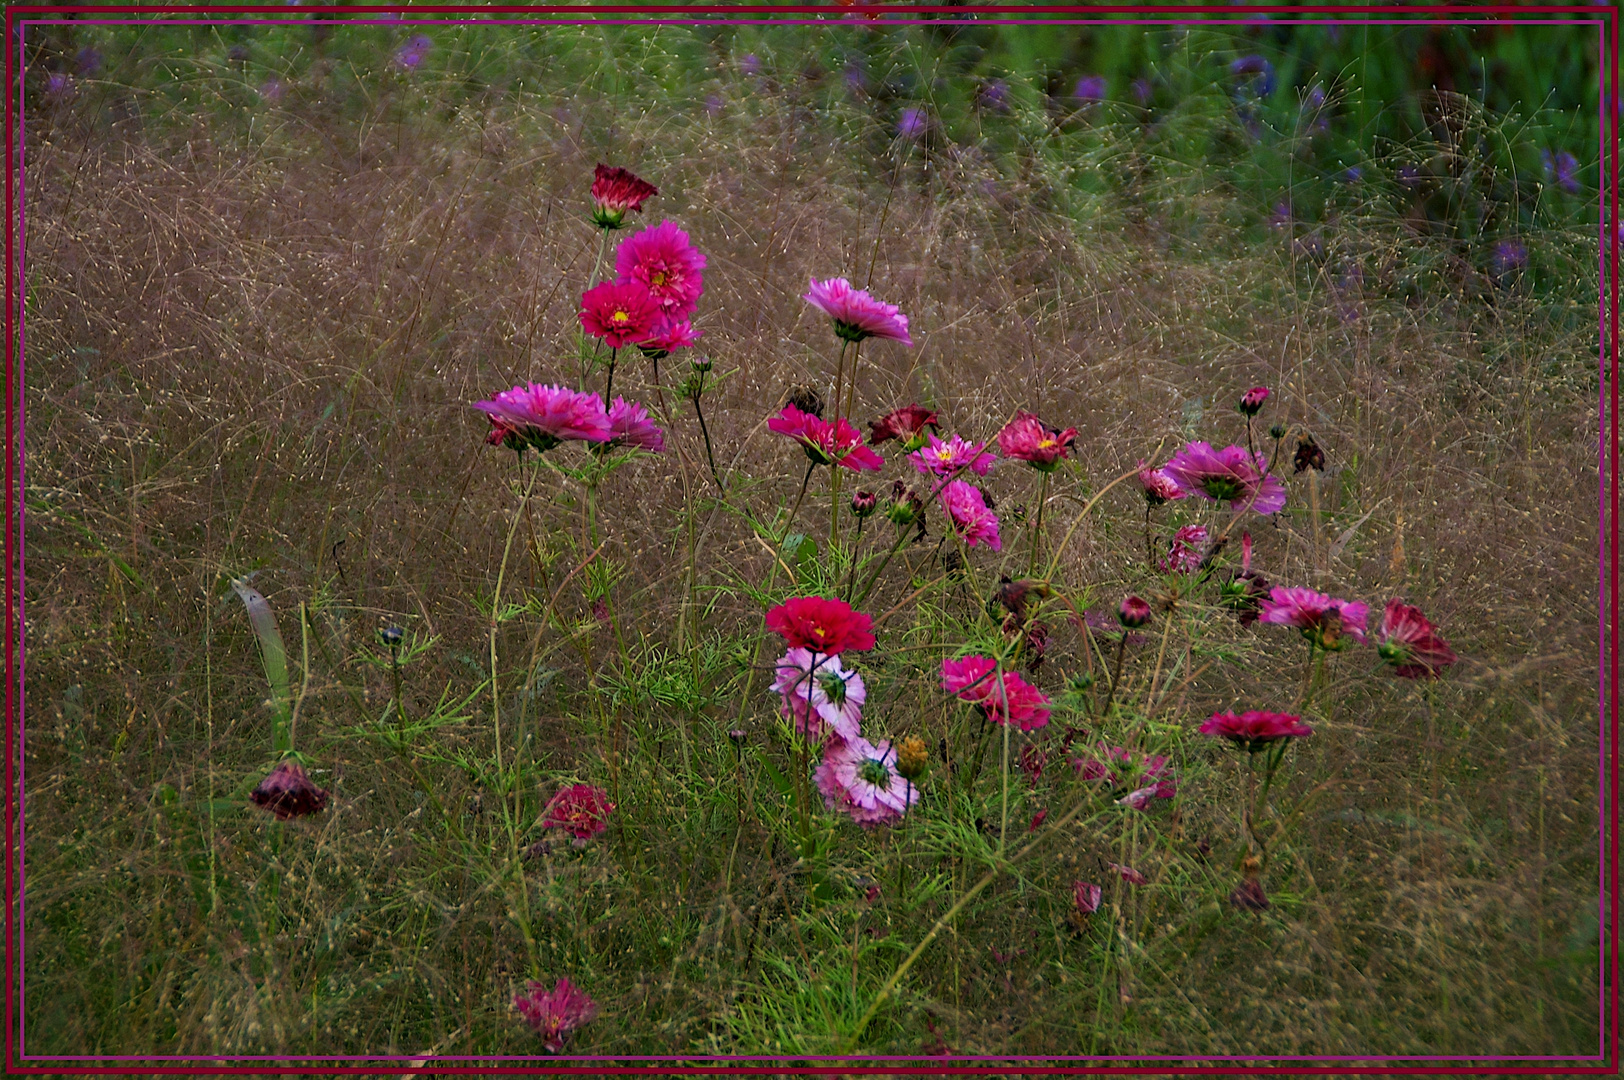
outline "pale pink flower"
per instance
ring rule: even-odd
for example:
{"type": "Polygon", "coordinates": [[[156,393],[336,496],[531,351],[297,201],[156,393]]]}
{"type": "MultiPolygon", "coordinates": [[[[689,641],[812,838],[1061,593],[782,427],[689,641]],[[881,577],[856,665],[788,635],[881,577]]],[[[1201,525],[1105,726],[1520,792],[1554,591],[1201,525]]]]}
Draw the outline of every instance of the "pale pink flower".
{"type": "Polygon", "coordinates": [[[928,445],[909,455],[919,472],[944,477],[953,475],[963,469],[967,469],[979,476],[985,476],[997,460],[994,454],[982,451],[986,443],[969,443],[955,433],[949,440],[944,441],[934,435],[928,436],[928,445]]]}
{"type": "Polygon", "coordinates": [[[1001,550],[1001,541],[998,530],[998,518],[987,508],[981,490],[966,482],[955,480],[945,486],[940,495],[942,504],[959,536],[971,547],[984,543],[993,551],[1001,550]]]}
{"type": "Polygon", "coordinates": [[[1019,411],[1014,419],[999,432],[997,440],[1000,449],[1006,458],[1025,461],[1041,472],[1049,472],[1058,467],[1059,461],[1069,456],[1077,434],[1075,427],[1062,430],[1048,426],[1031,412],[1019,411]]]}
{"type": "Polygon", "coordinates": [[[683,318],[693,311],[703,290],[703,272],[707,258],[690,244],[688,234],[668,220],[627,237],[617,248],[616,269],[621,281],[635,281],[647,289],[655,304],[667,318],[683,318]]]}
{"type": "Polygon", "coordinates": [[[1251,509],[1260,514],[1272,514],[1284,507],[1286,499],[1285,487],[1279,479],[1266,474],[1267,462],[1261,454],[1253,455],[1243,447],[1233,445],[1217,451],[1207,442],[1191,442],[1161,469],[1188,493],[1199,494],[1211,500],[1228,503],[1233,510],[1251,509]]]}
{"type": "Polygon", "coordinates": [[[1168,555],[1162,559],[1159,565],[1162,572],[1176,572],[1189,573],[1199,568],[1203,557],[1202,550],[1208,541],[1208,530],[1202,525],[1187,525],[1177,531],[1172,541],[1168,555]]]}
{"type": "Polygon", "coordinates": [[[895,753],[886,740],[873,745],[860,737],[851,739],[832,739],[826,744],[822,761],[815,770],[815,780],[830,809],[844,809],[859,825],[874,826],[897,821],[919,798],[918,789],[897,771],[895,753]]]}
{"type": "Polygon", "coordinates": [[[836,334],[844,340],[856,342],[868,337],[875,337],[896,340],[907,346],[913,345],[908,329],[908,320],[896,306],[876,300],[866,291],[854,289],[846,278],[834,278],[821,282],[813,279],[803,299],[820,309],[834,320],[836,334]]]}
{"type": "Polygon", "coordinates": [[[1153,506],[1187,497],[1187,493],[1169,476],[1161,469],[1146,468],[1146,464],[1142,459],[1138,462],[1140,469],[1138,477],[1148,503],[1153,506]]]}
{"type": "Polygon", "coordinates": [[[1261,604],[1260,622],[1295,627],[1318,648],[1334,652],[1345,646],[1344,634],[1361,644],[1366,644],[1367,605],[1361,603],[1342,600],[1304,588],[1275,587],[1261,604]]]}
{"type": "Polygon", "coordinates": [[[515,994],[513,1005],[542,1038],[546,1048],[555,1053],[561,1050],[570,1033],[589,1022],[597,1015],[597,1004],[567,978],[559,978],[551,992],[545,991],[545,983],[528,980],[525,994],[515,994]]]}
{"type": "Polygon", "coordinates": [[[842,738],[851,739],[858,737],[862,706],[866,699],[866,688],[860,674],[843,667],[838,656],[821,654],[804,648],[790,648],[778,662],[773,690],[783,696],[785,713],[795,722],[797,731],[810,738],[822,737],[824,724],[842,738]]]}
{"type": "Polygon", "coordinates": [[[645,408],[639,404],[627,402],[618,396],[607,414],[612,437],[604,446],[613,448],[623,446],[655,453],[662,453],[664,446],[662,429],[652,423],[645,408]]]}
{"type": "Polygon", "coordinates": [[[543,453],[570,439],[598,443],[608,441],[614,434],[600,396],[577,392],[562,386],[533,384],[524,387],[516,386],[474,406],[488,415],[493,427],[486,441],[519,450],[529,445],[543,453]]]}

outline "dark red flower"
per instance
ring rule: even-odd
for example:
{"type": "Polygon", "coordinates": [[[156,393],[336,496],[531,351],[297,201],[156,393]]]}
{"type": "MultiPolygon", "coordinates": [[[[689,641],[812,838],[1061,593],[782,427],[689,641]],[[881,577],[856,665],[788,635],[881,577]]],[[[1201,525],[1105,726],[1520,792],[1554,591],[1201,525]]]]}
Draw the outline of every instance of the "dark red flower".
{"type": "Polygon", "coordinates": [[[281,762],[265,777],[249,796],[251,801],[274,814],[280,821],[323,811],[329,792],[318,788],[311,782],[301,765],[289,758],[281,762]]]}
{"type": "Polygon", "coordinates": [[[596,205],[593,215],[593,222],[606,230],[620,227],[627,211],[640,212],[643,201],[658,194],[658,189],[624,168],[607,166],[600,163],[596,167],[591,193],[596,205]]]}
{"type": "Polygon", "coordinates": [[[1388,602],[1378,634],[1378,654],[1393,667],[1395,675],[1407,678],[1435,678],[1448,666],[1456,662],[1457,656],[1419,609],[1405,604],[1396,598],[1388,602]]]}
{"type": "Polygon", "coordinates": [[[939,430],[936,412],[924,408],[916,404],[907,405],[871,422],[870,445],[876,445],[894,437],[903,443],[903,453],[911,453],[923,447],[927,440],[927,428],[939,430]]]}
{"type": "Polygon", "coordinates": [[[1242,882],[1230,895],[1230,902],[1240,910],[1259,911],[1267,909],[1270,903],[1259,879],[1253,876],[1246,876],[1242,882]]]}
{"type": "Polygon", "coordinates": [[[543,828],[560,827],[569,832],[578,840],[584,841],[606,830],[608,816],[615,808],[615,804],[609,801],[603,789],[584,784],[575,784],[558,792],[548,804],[543,813],[543,828]]]}
{"type": "Polygon", "coordinates": [[[790,648],[804,648],[827,656],[848,651],[868,651],[875,643],[870,615],[855,611],[846,601],[815,596],[803,596],[790,599],[766,612],[767,627],[782,637],[790,648]]]}
{"type": "Polygon", "coordinates": [[[1302,722],[1298,715],[1260,711],[1249,711],[1239,715],[1231,713],[1216,713],[1200,727],[1200,733],[1228,739],[1249,752],[1257,752],[1280,740],[1311,735],[1313,729],[1302,722]]]}

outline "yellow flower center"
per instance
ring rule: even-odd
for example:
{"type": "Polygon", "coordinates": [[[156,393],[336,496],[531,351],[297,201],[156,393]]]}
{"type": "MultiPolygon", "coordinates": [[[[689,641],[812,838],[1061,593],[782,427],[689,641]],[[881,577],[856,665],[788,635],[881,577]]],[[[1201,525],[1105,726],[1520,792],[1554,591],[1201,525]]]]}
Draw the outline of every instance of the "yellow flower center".
{"type": "Polygon", "coordinates": [[[624,324],[630,321],[630,317],[627,312],[620,310],[616,310],[611,316],[610,321],[616,324],[624,324]]]}
{"type": "Polygon", "coordinates": [[[652,286],[657,288],[663,286],[667,279],[665,273],[656,271],[650,276],[650,282],[652,286]]]}
{"type": "Polygon", "coordinates": [[[1055,439],[1046,436],[1039,441],[1038,446],[1041,449],[1045,449],[1053,447],[1057,444],[1055,439]]]}

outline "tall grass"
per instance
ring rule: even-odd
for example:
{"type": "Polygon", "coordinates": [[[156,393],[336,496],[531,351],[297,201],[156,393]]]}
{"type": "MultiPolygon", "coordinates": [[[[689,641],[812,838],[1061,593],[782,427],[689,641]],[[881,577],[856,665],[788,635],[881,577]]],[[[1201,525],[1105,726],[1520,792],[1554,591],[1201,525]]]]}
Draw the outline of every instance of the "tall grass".
{"type": "MultiPolygon", "coordinates": [[[[571,1054],[1485,1055],[1594,1053],[1597,1031],[1595,233],[1578,199],[1506,170],[1522,123],[1445,92],[1423,100],[1430,136],[1368,149],[1359,181],[1339,183],[1311,128],[1267,126],[1238,106],[1219,39],[1189,35],[1164,53],[1177,89],[1149,108],[1055,106],[1034,89],[952,119],[930,105],[934,54],[923,34],[836,28],[750,74],[705,30],[442,31],[415,72],[389,66],[393,38],[339,28],[273,102],[262,44],[238,63],[220,42],[152,38],[29,115],[26,1051],[31,1054],[540,1054],[509,1002],[526,978],[569,976],[601,1004],[571,1054]],[[849,532],[831,550],[819,484],[791,523],[804,458],[763,426],[793,385],[833,395],[835,342],[799,293],[838,272],[903,307],[918,348],[866,343],[854,377],[857,420],[917,400],[980,440],[1023,406],[1079,430],[1077,461],[1045,488],[1051,580],[1080,610],[1170,588],[1143,565],[1142,502],[1131,482],[1108,491],[1061,550],[1062,533],[1109,481],[1192,440],[1241,440],[1233,399],[1249,385],[1273,387],[1269,418],[1314,435],[1329,465],[1289,479],[1286,511],[1248,524],[1270,581],[1425,607],[1463,659],[1436,685],[1391,679],[1367,649],[1333,656],[1277,800],[1293,829],[1271,861],[1268,911],[1237,911],[1239,759],[1194,731],[1211,711],[1291,703],[1304,655],[1286,630],[1238,628],[1205,591],[1186,596],[1126,653],[1114,715],[1099,715],[1111,650],[1053,609],[1046,663],[1030,675],[1057,703],[1048,729],[998,732],[971,782],[976,719],[937,691],[937,664],[964,644],[1007,649],[984,610],[1003,562],[978,550],[944,563],[940,514],[883,569],[868,600],[883,646],[862,660],[875,732],[922,735],[934,753],[920,805],[892,830],[862,831],[815,806],[807,855],[761,613],[788,594],[837,591],[851,577],[849,532]],[[661,187],[643,220],[675,219],[710,258],[699,321],[713,369],[703,408],[725,495],[710,478],[696,419],[664,370],[673,453],[636,460],[589,487],[578,450],[522,477],[469,404],[527,379],[597,386],[575,316],[598,250],[585,191],[598,160],[630,166],[661,187]],[[1060,744],[1069,727],[1089,742],[1135,732],[1179,770],[1172,808],[1128,813],[1075,777],[1060,744]],[[246,800],[273,760],[272,718],[295,697],[296,748],[332,800],[325,814],[279,823],[246,800]],[[580,849],[539,825],[551,794],[574,781],[603,785],[617,805],[609,832],[580,849]],[[848,41],[934,119],[918,143],[894,137],[900,94],[850,91],[827,52],[848,41]],[[234,581],[250,577],[281,625],[290,690],[273,700],[234,581]],[[1075,880],[1106,882],[1106,903],[1087,921],[1071,905],[1075,880]],[[1323,205],[1255,177],[1312,170],[1323,205]],[[1150,878],[1136,889],[1102,875],[1129,861],[1150,878]],[[161,93],[129,75],[155,65],[175,78],[161,93]],[[1506,241],[1527,245],[1525,268],[1494,261],[1506,241]],[[1019,765],[1027,745],[1050,758],[1032,781],[1019,765]]],[[[1024,560],[1038,483],[1007,462],[991,477],[1011,559],[1024,560]]],[[[615,386],[650,402],[653,370],[642,360],[619,368],[615,386]]],[[[872,573],[895,535],[874,518],[860,554],[872,573]]],[[[1159,532],[1197,517],[1193,504],[1161,512],[1159,532]]]]}

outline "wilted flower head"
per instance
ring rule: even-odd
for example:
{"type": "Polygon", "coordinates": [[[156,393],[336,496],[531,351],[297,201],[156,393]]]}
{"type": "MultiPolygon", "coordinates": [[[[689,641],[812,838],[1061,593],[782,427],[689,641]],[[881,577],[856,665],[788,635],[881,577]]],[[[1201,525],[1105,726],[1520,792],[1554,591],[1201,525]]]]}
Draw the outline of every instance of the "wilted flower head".
{"type": "Polygon", "coordinates": [[[919,800],[919,790],[897,770],[896,752],[884,740],[874,745],[859,737],[850,739],[835,738],[826,743],[823,760],[814,771],[815,781],[829,808],[845,810],[857,824],[868,827],[891,823],[901,818],[910,806],[919,800]]]}
{"type": "Polygon", "coordinates": [[[1299,474],[1309,467],[1323,473],[1325,467],[1325,458],[1322,450],[1311,436],[1304,434],[1299,437],[1298,446],[1293,458],[1294,474],[1299,474]]]}
{"type": "Polygon", "coordinates": [[[1419,609],[1394,598],[1387,603],[1378,633],[1378,652],[1382,659],[1394,667],[1394,673],[1401,677],[1416,679],[1437,677],[1443,669],[1456,662],[1457,656],[1419,609]]]}
{"type": "Polygon", "coordinates": [[[527,981],[526,993],[514,995],[513,1005],[542,1038],[546,1048],[555,1053],[561,1050],[569,1034],[594,1019],[597,1011],[596,1003],[566,978],[559,978],[551,992],[546,991],[543,982],[527,981]]]}
{"type": "Polygon", "coordinates": [[[1312,644],[1328,651],[1337,651],[1345,646],[1347,637],[1365,645],[1368,610],[1366,604],[1338,599],[1305,588],[1276,587],[1271,590],[1269,598],[1261,602],[1260,622],[1297,627],[1312,644]]]}
{"type": "Polygon", "coordinates": [[[1073,97],[1077,100],[1086,104],[1103,100],[1106,95],[1108,87],[1107,79],[1102,75],[1089,75],[1079,79],[1074,88],[1073,97]]]}
{"type": "Polygon", "coordinates": [[[269,811],[281,821],[322,811],[325,807],[329,792],[316,787],[309,779],[303,767],[292,759],[283,759],[256,787],[249,797],[252,802],[269,811]]]}
{"type": "Polygon", "coordinates": [[[635,282],[645,288],[662,314],[669,319],[683,319],[693,311],[703,290],[703,272],[707,258],[690,244],[688,234],[668,220],[630,236],[620,243],[616,255],[616,270],[622,282],[635,282]]]}
{"type": "Polygon", "coordinates": [[[985,476],[998,459],[991,453],[982,451],[986,443],[968,443],[955,433],[949,440],[944,441],[933,435],[927,435],[927,445],[912,454],[911,459],[920,473],[943,477],[950,476],[962,469],[967,469],[979,476],[985,476]]]}
{"type": "Polygon", "coordinates": [[[558,791],[543,810],[543,828],[561,827],[579,840],[586,840],[606,830],[608,817],[615,807],[603,789],[585,784],[576,784],[558,791]]]}
{"type": "Polygon", "coordinates": [[[414,36],[397,51],[394,58],[394,63],[399,67],[408,71],[415,70],[421,63],[431,49],[433,44],[432,39],[425,35],[419,34],[414,36]]]}
{"type": "Polygon", "coordinates": [[[924,111],[917,108],[910,107],[904,109],[901,114],[896,128],[898,136],[905,139],[915,139],[923,135],[928,125],[927,117],[924,111]]]}
{"type": "Polygon", "coordinates": [[[940,494],[941,502],[957,534],[971,547],[984,544],[994,551],[1001,550],[998,519],[986,505],[982,492],[972,484],[956,479],[945,485],[940,494]]]}
{"type": "Polygon", "coordinates": [[[642,283],[634,281],[602,282],[583,294],[579,316],[582,327],[590,335],[601,338],[614,350],[649,338],[660,312],[653,297],[642,283]]]}
{"type": "Polygon", "coordinates": [[[595,443],[608,441],[614,434],[600,396],[577,392],[561,386],[532,383],[525,387],[516,386],[474,406],[488,415],[493,426],[486,442],[520,451],[529,446],[543,453],[568,440],[582,440],[595,443]]]}
{"type": "Polygon", "coordinates": [[[611,167],[601,163],[596,166],[594,179],[590,193],[596,205],[592,216],[595,224],[605,229],[619,229],[627,212],[640,212],[643,203],[647,198],[658,195],[658,189],[622,167],[611,167]]]}
{"type": "Polygon", "coordinates": [[[1230,895],[1229,900],[1237,909],[1252,911],[1265,910],[1271,905],[1259,879],[1254,876],[1247,876],[1230,895]]]}
{"type": "Polygon", "coordinates": [[[1073,896],[1075,908],[1079,916],[1089,916],[1099,908],[1103,895],[1101,887],[1094,883],[1082,881],[1075,881],[1073,887],[1073,896]]]}
{"type": "Polygon", "coordinates": [[[627,447],[658,453],[663,451],[663,431],[650,420],[646,409],[638,403],[629,403],[618,396],[607,413],[611,432],[611,439],[602,444],[604,448],[627,447]]]}
{"type": "Polygon", "coordinates": [[[1227,502],[1233,510],[1251,509],[1261,514],[1272,514],[1281,509],[1286,501],[1285,487],[1278,478],[1264,474],[1267,464],[1262,455],[1254,455],[1243,447],[1232,445],[1220,451],[1205,442],[1192,442],[1182,449],[1162,470],[1187,492],[1198,494],[1215,501],[1227,502]]]}
{"type": "Polygon", "coordinates": [[[819,653],[805,648],[791,648],[779,659],[773,690],[782,695],[785,713],[794,723],[798,732],[810,738],[822,737],[824,724],[841,738],[856,738],[860,730],[861,708],[866,698],[866,687],[860,675],[843,667],[838,656],[819,653]]]}
{"type": "Polygon", "coordinates": [[[1203,549],[1208,540],[1208,529],[1203,525],[1185,525],[1177,531],[1172,541],[1168,555],[1161,560],[1159,567],[1163,573],[1172,572],[1188,573],[1198,569],[1203,559],[1203,549]]]}
{"type": "Polygon", "coordinates": [[[916,781],[928,769],[929,761],[928,751],[923,740],[918,735],[912,735],[905,738],[899,743],[896,764],[898,773],[910,781],[916,781]]]}
{"type": "Polygon", "coordinates": [[[1119,874],[1124,882],[1135,885],[1142,885],[1147,883],[1148,879],[1140,872],[1132,867],[1109,862],[1109,868],[1119,874]]]}
{"type": "Polygon", "coordinates": [[[924,528],[923,519],[924,504],[918,493],[907,487],[903,481],[898,480],[893,483],[893,500],[886,512],[887,519],[901,528],[918,523],[922,536],[924,528]]]}
{"type": "Polygon", "coordinates": [[[1257,386],[1250,389],[1243,394],[1238,405],[1239,411],[1248,416],[1255,416],[1270,395],[1268,388],[1263,386],[1257,386]]]}
{"type": "Polygon", "coordinates": [[[1144,626],[1149,620],[1151,615],[1151,609],[1148,603],[1136,595],[1130,595],[1123,600],[1118,611],[1118,620],[1125,628],[1134,629],[1144,626]]]}
{"type": "Polygon", "coordinates": [[[1257,621],[1263,596],[1267,595],[1270,585],[1264,577],[1250,569],[1253,545],[1250,533],[1242,533],[1242,569],[1221,587],[1221,599],[1230,610],[1237,612],[1241,626],[1247,626],[1257,621]]]}
{"type": "Polygon", "coordinates": [[[1312,728],[1301,722],[1300,716],[1262,711],[1249,711],[1238,715],[1231,713],[1216,713],[1199,728],[1200,733],[1228,739],[1237,746],[1253,754],[1281,740],[1312,735],[1312,728]]]}
{"type": "Polygon", "coordinates": [[[1068,456],[1077,434],[1075,427],[1062,430],[1048,426],[1031,412],[1019,411],[1014,419],[999,432],[997,439],[999,447],[1005,457],[1025,461],[1041,472],[1050,472],[1057,468],[1060,460],[1068,456]]]}
{"type": "Polygon", "coordinates": [[[913,345],[908,329],[908,320],[896,306],[876,300],[867,291],[854,289],[845,278],[833,278],[822,282],[812,279],[808,293],[803,298],[833,319],[835,332],[842,339],[855,342],[870,337],[896,340],[907,346],[913,345]]]}
{"type": "Polygon", "coordinates": [[[875,643],[871,617],[856,611],[846,601],[815,596],[803,596],[789,599],[769,610],[766,615],[767,628],[783,637],[789,647],[806,649],[827,655],[872,649],[875,643]]]}
{"type": "Polygon", "coordinates": [[[924,445],[929,435],[926,429],[938,430],[937,412],[912,404],[895,410],[871,422],[870,444],[875,445],[895,437],[902,443],[903,452],[912,453],[924,445]]]}
{"type": "Polygon", "coordinates": [[[862,434],[844,418],[833,424],[802,411],[793,404],[789,404],[776,416],[769,419],[767,425],[770,431],[798,440],[809,460],[820,465],[837,465],[856,471],[879,471],[884,464],[881,456],[862,444],[862,434]]]}

